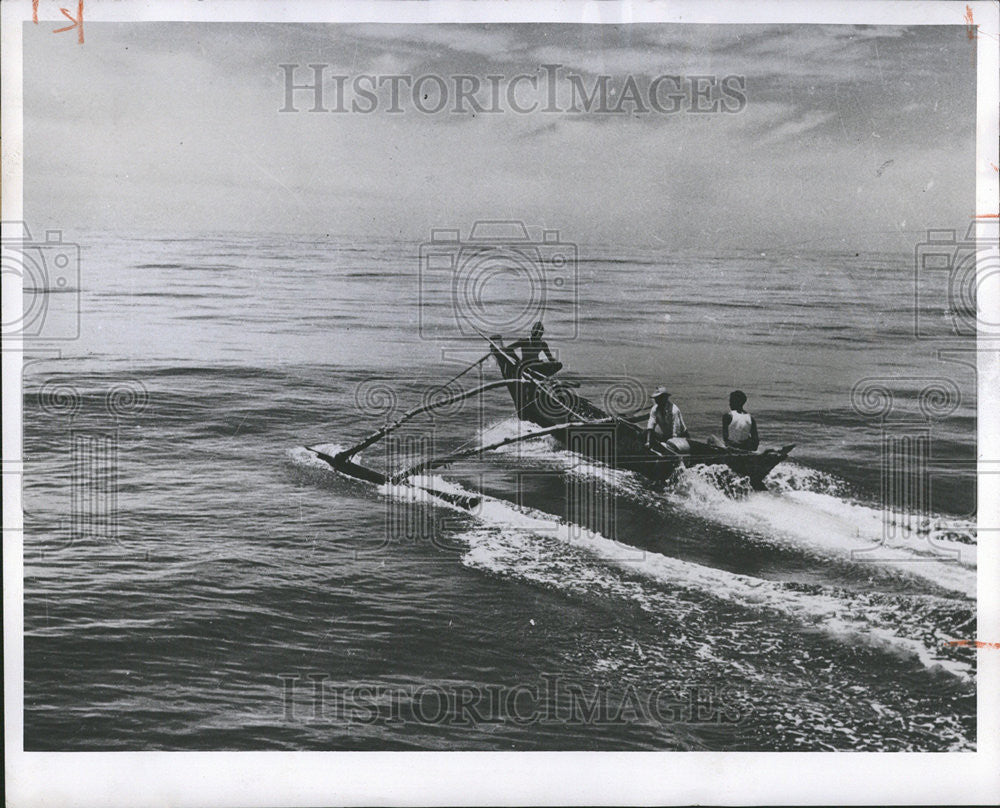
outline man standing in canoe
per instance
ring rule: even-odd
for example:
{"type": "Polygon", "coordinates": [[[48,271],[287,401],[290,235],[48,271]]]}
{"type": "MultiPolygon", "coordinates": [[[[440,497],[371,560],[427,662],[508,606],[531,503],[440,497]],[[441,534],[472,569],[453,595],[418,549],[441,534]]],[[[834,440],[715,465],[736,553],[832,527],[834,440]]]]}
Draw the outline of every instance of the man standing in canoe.
{"type": "Polygon", "coordinates": [[[670,401],[670,394],[665,387],[659,386],[652,396],[654,404],[650,412],[645,434],[646,448],[652,448],[654,439],[661,444],[665,444],[673,438],[687,438],[689,434],[681,413],[678,407],[670,401]]]}
{"type": "Polygon", "coordinates": [[[538,321],[533,325],[530,336],[526,339],[518,340],[507,346],[508,350],[521,349],[521,365],[545,376],[551,376],[562,368],[562,363],[556,360],[547,343],[542,337],[544,330],[542,322],[538,321]],[[540,359],[540,355],[544,352],[548,358],[547,362],[540,359]]]}
{"type": "Polygon", "coordinates": [[[746,394],[740,390],[736,390],[729,394],[729,403],[730,411],[723,415],[723,436],[726,447],[749,451],[756,451],[759,445],[759,440],[756,422],[752,415],[744,410],[744,406],[747,400],[746,394]]]}

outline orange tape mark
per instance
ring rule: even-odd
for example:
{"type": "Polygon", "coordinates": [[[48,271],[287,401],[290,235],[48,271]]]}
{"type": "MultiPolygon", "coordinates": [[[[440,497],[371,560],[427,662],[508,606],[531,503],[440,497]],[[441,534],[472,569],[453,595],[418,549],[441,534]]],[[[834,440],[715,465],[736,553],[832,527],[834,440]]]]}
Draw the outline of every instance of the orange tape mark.
{"type": "Polygon", "coordinates": [[[983,648],[1000,649],[1000,642],[988,642],[976,640],[953,640],[948,642],[948,645],[955,646],[983,648]]]}
{"type": "Polygon", "coordinates": [[[78,0],[77,9],[77,17],[75,18],[70,14],[68,10],[64,8],[59,9],[65,17],[70,20],[73,24],[59,29],[55,29],[52,33],[59,33],[75,29],[78,29],[78,43],[83,45],[84,41],[83,12],[84,8],[84,0],[78,0]]]}

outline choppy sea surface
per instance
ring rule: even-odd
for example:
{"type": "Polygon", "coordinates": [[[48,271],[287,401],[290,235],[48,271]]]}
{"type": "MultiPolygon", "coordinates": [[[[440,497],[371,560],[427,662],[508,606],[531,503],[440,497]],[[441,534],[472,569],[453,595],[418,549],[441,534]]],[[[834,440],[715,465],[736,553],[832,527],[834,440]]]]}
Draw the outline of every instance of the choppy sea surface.
{"type": "MultiPolygon", "coordinates": [[[[29,750],[389,749],[656,750],[975,750],[975,651],[952,642],[974,636],[976,596],[974,340],[949,338],[947,355],[916,335],[921,322],[946,334],[952,312],[945,294],[922,296],[915,317],[912,255],[782,250],[705,254],[581,245],[555,261],[551,244],[521,255],[524,266],[463,252],[449,272],[413,243],[352,244],[332,237],[214,235],[195,238],[82,233],[80,275],[37,291],[27,308],[43,332],[69,335],[58,355],[28,346],[24,376],[25,748],[29,750]],[[472,514],[403,486],[378,487],[341,477],[303,447],[343,448],[413,406],[486,351],[483,341],[455,324],[455,306],[487,330],[520,337],[542,298],[548,339],[584,395],[623,414],[641,409],[654,386],[668,384],[694,436],[718,434],[729,390],[745,389],[765,445],[797,444],[791,458],[772,473],[768,492],[752,492],[720,467],[683,470],[664,489],[573,454],[548,437],[511,444],[430,473],[437,488],[483,494],[472,514]],[[603,505],[596,511],[578,508],[582,493],[603,505]]],[[[486,445],[519,434],[508,394],[501,388],[411,423],[404,440],[368,448],[361,459],[374,467],[397,466],[419,451],[486,445]]],[[[488,361],[455,384],[470,386],[500,378],[488,361]]]]}

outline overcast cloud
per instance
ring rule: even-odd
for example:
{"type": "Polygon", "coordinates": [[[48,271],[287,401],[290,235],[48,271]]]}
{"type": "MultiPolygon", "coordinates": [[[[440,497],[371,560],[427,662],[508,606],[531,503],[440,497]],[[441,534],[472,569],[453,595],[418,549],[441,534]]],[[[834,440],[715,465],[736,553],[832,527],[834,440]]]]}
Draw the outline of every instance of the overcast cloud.
{"type": "Polygon", "coordinates": [[[514,218],[560,230],[568,240],[703,248],[808,244],[855,249],[908,248],[927,227],[964,227],[973,213],[975,108],[974,47],[962,27],[583,26],[573,25],[298,26],[269,24],[89,23],[83,47],[28,24],[25,30],[25,211],[31,226],[156,232],[251,230],[420,239],[433,227],[466,227],[477,218],[514,218]],[[281,64],[300,64],[299,80],[307,80],[307,63],[329,64],[328,74],[398,73],[513,77],[555,62],[588,78],[608,73],[617,87],[631,74],[648,80],[660,74],[746,76],[746,107],[738,114],[611,115],[559,113],[472,115],[387,114],[278,113],[285,100],[281,64]]]}

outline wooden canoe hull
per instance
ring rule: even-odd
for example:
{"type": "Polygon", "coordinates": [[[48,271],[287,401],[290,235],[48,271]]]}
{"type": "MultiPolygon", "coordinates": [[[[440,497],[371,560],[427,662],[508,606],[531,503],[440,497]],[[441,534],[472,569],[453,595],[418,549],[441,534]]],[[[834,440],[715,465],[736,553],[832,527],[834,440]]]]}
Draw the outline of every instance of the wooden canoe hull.
{"type": "MultiPolygon", "coordinates": [[[[738,475],[747,478],[756,490],[766,489],[764,478],[787,457],[794,445],[756,452],[743,452],[724,449],[711,443],[689,439],[690,452],[668,457],[645,448],[645,427],[619,418],[595,428],[606,433],[608,438],[603,441],[581,439],[579,429],[552,432],[554,437],[569,448],[592,456],[615,467],[629,470],[655,481],[667,480],[681,465],[725,465],[738,475]]],[[[546,428],[570,421],[607,421],[610,415],[567,386],[555,380],[535,380],[497,342],[490,340],[492,354],[504,379],[511,380],[508,389],[519,418],[546,428]]]]}

